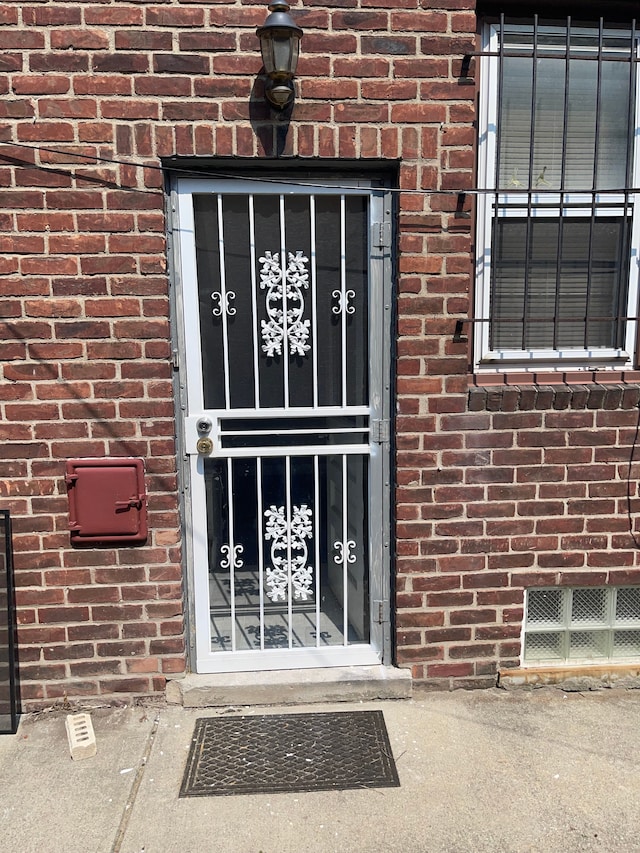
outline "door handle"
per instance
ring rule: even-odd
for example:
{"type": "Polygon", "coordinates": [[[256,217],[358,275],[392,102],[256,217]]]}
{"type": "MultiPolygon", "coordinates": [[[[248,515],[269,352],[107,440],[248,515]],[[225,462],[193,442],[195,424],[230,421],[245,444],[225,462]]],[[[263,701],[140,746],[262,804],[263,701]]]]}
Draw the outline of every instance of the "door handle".
{"type": "Polygon", "coordinates": [[[202,437],[197,440],[196,447],[198,454],[203,455],[208,455],[212,453],[213,447],[213,442],[211,438],[207,437],[202,437]]]}
{"type": "Polygon", "coordinates": [[[142,505],[142,500],[138,497],[133,497],[127,500],[115,501],[115,506],[116,510],[125,510],[130,508],[141,509],[142,505]]]}

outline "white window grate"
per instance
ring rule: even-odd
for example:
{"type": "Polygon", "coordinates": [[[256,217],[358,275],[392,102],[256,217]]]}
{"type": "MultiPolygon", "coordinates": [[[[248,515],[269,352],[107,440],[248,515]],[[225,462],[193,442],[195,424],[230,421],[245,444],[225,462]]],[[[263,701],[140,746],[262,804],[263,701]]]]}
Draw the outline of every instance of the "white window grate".
{"type": "Polygon", "coordinates": [[[530,665],[618,662],[640,658],[640,587],[600,587],[596,588],[551,588],[531,589],[527,591],[524,631],[523,664],[530,665]]]}

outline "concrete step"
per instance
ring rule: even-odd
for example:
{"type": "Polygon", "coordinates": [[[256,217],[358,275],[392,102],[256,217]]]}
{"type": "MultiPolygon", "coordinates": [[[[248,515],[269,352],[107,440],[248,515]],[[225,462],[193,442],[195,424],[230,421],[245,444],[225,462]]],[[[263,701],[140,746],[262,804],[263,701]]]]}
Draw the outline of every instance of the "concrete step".
{"type": "Polygon", "coordinates": [[[166,698],[169,703],[195,708],[241,705],[299,704],[343,701],[348,702],[377,699],[410,699],[412,692],[412,682],[410,670],[376,665],[313,669],[207,674],[190,674],[183,678],[169,681],[166,688],[166,698]]]}

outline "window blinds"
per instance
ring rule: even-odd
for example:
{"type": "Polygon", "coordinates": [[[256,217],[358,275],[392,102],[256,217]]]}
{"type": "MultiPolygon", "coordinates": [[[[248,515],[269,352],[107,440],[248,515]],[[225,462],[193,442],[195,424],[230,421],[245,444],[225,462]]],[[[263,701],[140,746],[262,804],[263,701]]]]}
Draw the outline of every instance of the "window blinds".
{"type": "Polygon", "coordinates": [[[574,29],[524,26],[502,29],[497,78],[495,194],[492,217],[490,350],[514,351],[619,348],[624,346],[623,334],[628,290],[632,199],[630,192],[635,124],[635,45],[628,33],[613,34],[598,27],[574,29]]]}

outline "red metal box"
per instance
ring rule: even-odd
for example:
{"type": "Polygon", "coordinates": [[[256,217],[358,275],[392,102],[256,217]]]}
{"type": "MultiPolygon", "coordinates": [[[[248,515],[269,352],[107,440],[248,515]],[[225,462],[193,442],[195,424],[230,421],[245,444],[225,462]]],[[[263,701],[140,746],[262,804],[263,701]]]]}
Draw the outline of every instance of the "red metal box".
{"type": "Polygon", "coordinates": [[[122,458],[87,458],[67,460],[65,478],[69,501],[69,523],[72,544],[99,543],[128,543],[145,541],[148,535],[146,498],[144,478],[144,465],[142,459],[122,458]]]}

